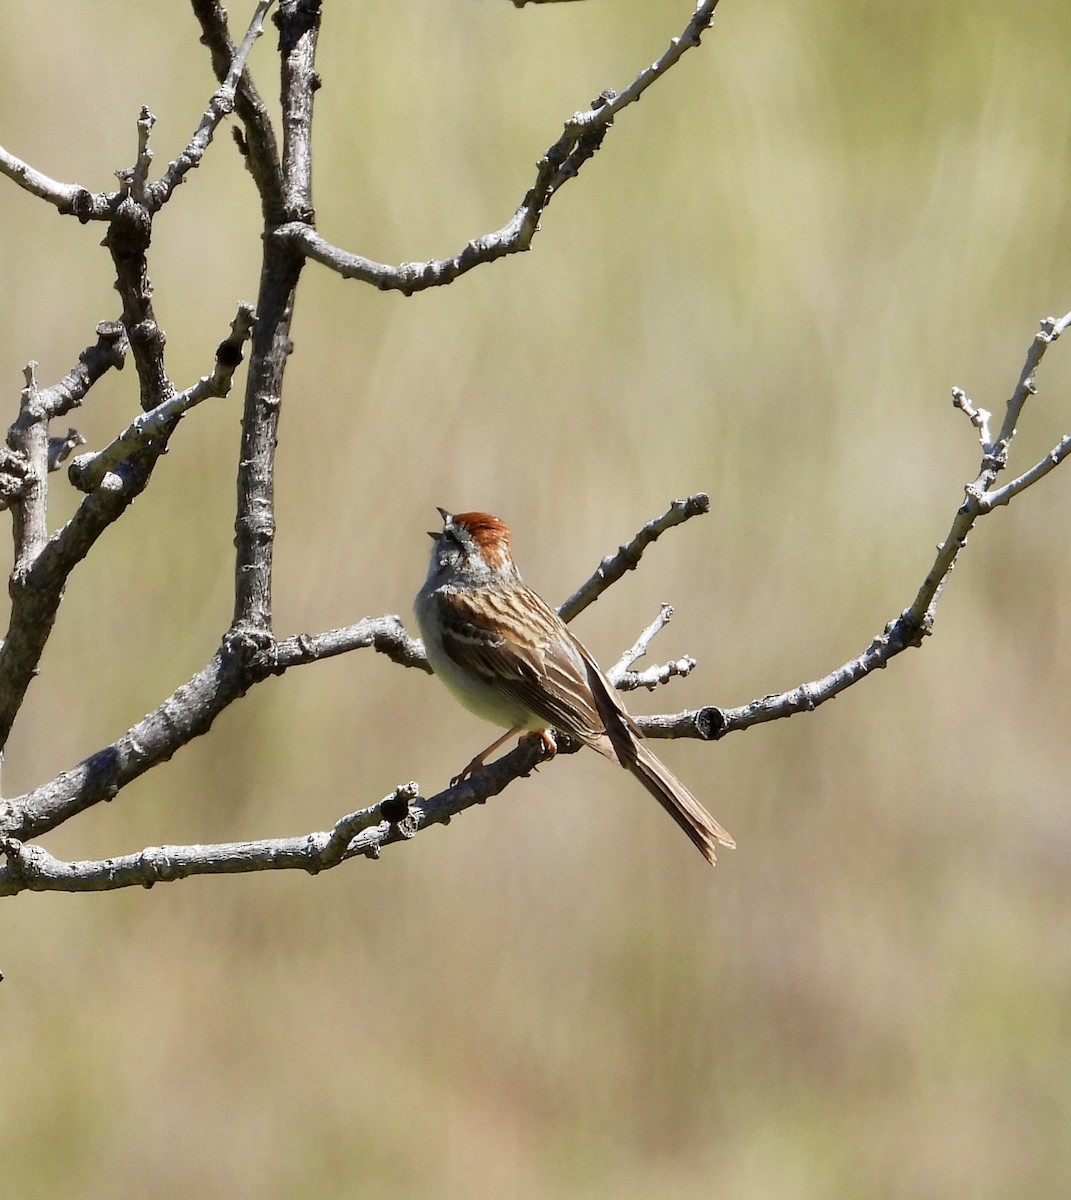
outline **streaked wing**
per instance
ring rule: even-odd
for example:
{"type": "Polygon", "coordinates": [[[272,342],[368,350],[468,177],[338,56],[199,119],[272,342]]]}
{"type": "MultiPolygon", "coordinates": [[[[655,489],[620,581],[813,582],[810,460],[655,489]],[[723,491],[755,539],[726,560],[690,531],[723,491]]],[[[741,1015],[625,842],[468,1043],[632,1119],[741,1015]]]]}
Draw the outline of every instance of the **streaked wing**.
{"type": "Polygon", "coordinates": [[[586,652],[560,619],[535,593],[521,584],[508,589],[482,590],[477,594],[461,591],[439,592],[437,599],[442,613],[443,648],[459,666],[492,684],[512,701],[547,724],[574,735],[592,745],[605,734],[604,720],[593,695],[586,652]]]}

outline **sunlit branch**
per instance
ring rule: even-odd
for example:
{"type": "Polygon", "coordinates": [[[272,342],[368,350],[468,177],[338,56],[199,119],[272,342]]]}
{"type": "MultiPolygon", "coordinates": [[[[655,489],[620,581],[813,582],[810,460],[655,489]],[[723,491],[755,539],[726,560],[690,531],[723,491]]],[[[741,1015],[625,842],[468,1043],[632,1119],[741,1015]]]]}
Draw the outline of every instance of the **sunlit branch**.
{"type": "Polygon", "coordinates": [[[243,40],[235,50],[225,77],[211,99],[192,138],[180,156],[169,164],[163,176],[152,188],[152,201],[157,208],[166,203],[177,186],[183,182],[190,171],[198,166],[207,150],[220,123],[234,109],[237,90],[245,69],[249,54],[255,42],[263,34],[263,21],[274,0],[259,0],[243,40]]]}
{"type": "MultiPolygon", "coordinates": [[[[174,395],[150,411],[139,415],[109,446],[99,452],[78,456],[70,465],[69,478],[80,490],[88,492],[99,486],[107,486],[106,477],[153,441],[170,436],[178,420],[188,411],[209,397],[224,397],[229,393],[234,373],[243,360],[243,346],[249,339],[255,318],[251,305],[241,304],[232,323],[230,335],[217,348],[215,365],[211,374],[202,377],[190,387],[174,395]]],[[[122,477],[116,475],[113,486],[122,487],[122,477]]]]}
{"type": "Polygon", "coordinates": [[[709,496],[704,493],[697,493],[686,498],[675,500],[666,512],[646,523],[630,541],[602,560],[594,574],[560,605],[558,611],[564,621],[569,622],[596,600],[608,588],[627,572],[636,568],[645,550],[666,531],[693,518],[708,513],[710,507],[709,496]]]}
{"type": "Polygon", "coordinates": [[[511,219],[499,229],[470,240],[458,253],[443,259],[387,265],[332,245],[303,220],[283,225],[273,234],[292,248],[346,278],[368,283],[382,290],[397,290],[407,295],[448,284],[471,269],[529,249],[543,215],[560,186],[577,175],[582,165],[599,149],[617,114],[640,98],[644,92],[676,64],[687,50],[699,46],[702,34],[710,27],[719,0],[701,0],[681,35],[673,39],[665,52],[640,72],[620,93],[608,89],[593,101],[590,110],[576,113],[565,123],[563,133],[538,162],[536,179],[511,219]]]}

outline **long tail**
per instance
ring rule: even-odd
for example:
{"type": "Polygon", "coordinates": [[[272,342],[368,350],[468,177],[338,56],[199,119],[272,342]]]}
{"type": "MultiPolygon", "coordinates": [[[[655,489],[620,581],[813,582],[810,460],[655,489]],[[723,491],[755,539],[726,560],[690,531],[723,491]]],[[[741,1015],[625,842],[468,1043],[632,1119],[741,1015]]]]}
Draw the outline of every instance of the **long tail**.
{"type": "Polygon", "coordinates": [[[735,842],[729,833],[714,819],[688,790],[642,742],[634,741],[635,759],[625,764],[644,786],[662,805],[712,865],[716,862],[715,847],[717,843],[735,849],[735,842]]]}

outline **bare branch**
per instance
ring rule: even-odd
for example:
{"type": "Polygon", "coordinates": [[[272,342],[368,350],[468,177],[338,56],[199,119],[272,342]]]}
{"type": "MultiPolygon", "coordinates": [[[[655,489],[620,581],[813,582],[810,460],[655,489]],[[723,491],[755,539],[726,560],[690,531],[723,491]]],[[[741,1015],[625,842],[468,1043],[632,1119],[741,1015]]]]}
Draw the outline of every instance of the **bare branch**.
{"type": "MultiPolygon", "coordinates": [[[[282,169],[276,138],[267,108],[247,70],[241,73],[234,98],[235,110],[243,125],[245,135],[238,139],[239,147],[259,192],[264,219],[271,227],[287,219],[284,209],[282,169]]],[[[216,0],[191,0],[192,10],[202,29],[202,42],[210,51],[213,69],[219,82],[225,85],[239,51],[230,37],[225,8],[216,0]]]]}
{"type": "MultiPolygon", "coordinates": [[[[251,305],[241,304],[232,323],[230,336],[217,347],[215,366],[212,374],[202,377],[196,384],[165,401],[149,412],[139,415],[124,432],[102,451],[78,456],[70,465],[69,474],[72,483],[82,491],[89,492],[100,486],[109,486],[104,479],[109,472],[113,473],[137,453],[146,449],[152,443],[171,436],[180,418],[190,409],[210,397],[224,397],[229,393],[234,372],[243,360],[243,346],[250,336],[254,323],[254,313],[251,305]]],[[[121,481],[112,480],[111,487],[121,486],[121,481]]]]}
{"type": "MultiPolygon", "coordinates": [[[[964,503],[958,508],[949,531],[911,605],[859,654],[826,676],[779,694],[768,695],[738,708],[700,710],[711,714],[707,721],[696,721],[693,713],[639,721],[647,736],[718,738],[753,725],[810,711],[871,674],[907,648],[919,647],[932,630],[941,593],[976,521],[994,508],[1004,504],[1048,474],[1071,453],[1071,434],[1064,438],[1046,457],[1001,489],[992,490],[993,479],[1006,467],[1017,421],[1027,398],[1036,392],[1034,376],[1046,349],[1071,325],[1071,312],[1060,318],[1045,318],[1031,345],[1016,388],[1007,402],[1000,435],[992,448],[983,432],[983,456],[978,478],[966,487],[964,503]]],[[[990,417],[974,407],[961,388],[954,391],[954,401],[981,431],[990,417]]]]}
{"type": "MultiPolygon", "coordinates": [[[[913,603],[900,618],[908,627],[918,629],[922,635],[928,634],[932,626],[935,608],[944,585],[975,521],[993,507],[989,492],[996,477],[1007,464],[1018,418],[1028,396],[1035,393],[1034,376],[1046,349],[1056,340],[1071,321],[1071,312],[1061,319],[1045,318],[1031,345],[1017,385],[1007,403],[1001,430],[991,450],[984,452],[978,476],[965,490],[965,501],[957,511],[948,535],[938,548],[937,556],[913,603]]],[[[1048,473],[1049,467],[1038,474],[1037,479],[1048,473]]],[[[914,644],[909,636],[908,643],[914,644]]]]}
{"type": "Polygon", "coordinates": [[[293,667],[308,664],[363,648],[373,648],[400,665],[418,668],[431,673],[421,642],[408,634],[399,616],[387,615],[381,617],[367,618],[353,625],[317,634],[301,634],[276,642],[262,652],[266,659],[270,659],[270,673],[276,674],[293,667]]]}
{"type": "Polygon", "coordinates": [[[25,465],[25,486],[13,506],[15,553],[14,576],[25,575],[47,537],[48,408],[36,381],[36,362],[30,361],[24,371],[26,387],[22,390],[19,416],[8,432],[8,443],[21,457],[25,465]]]}
{"type": "Polygon", "coordinates": [[[82,351],[75,367],[57,383],[39,393],[38,399],[48,419],[63,416],[81,404],[92,385],[109,369],[123,370],[128,345],[125,331],[120,322],[100,322],[97,328],[97,342],[82,351]]]}
{"type": "Polygon", "coordinates": [[[152,302],[153,289],[149,278],[146,254],[151,240],[151,214],[130,195],[118,205],[103,243],[110,251],[116,273],[116,288],[122,300],[122,318],[139,381],[141,407],[147,412],[172,396],[176,390],[167,374],[164,358],[165,337],[156,320],[152,302]]]}
{"type": "Polygon", "coordinates": [[[124,171],[117,173],[121,184],[128,184],[130,194],[137,204],[143,208],[148,208],[149,184],[149,172],[154,155],[149,143],[152,129],[156,122],[156,117],[146,106],[142,106],[137,123],[138,139],[138,149],[135,164],[129,172],[124,171]]]}
{"type": "MultiPolygon", "coordinates": [[[[1021,412],[1028,398],[1036,393],[1034,377],[1044,355],[1049,346],[1058,339],[1071,323],[1071,312],[1060,318],[1050,317],[1041,322],[1041,326],[1033,341],[1015,389],[1006,406],[1005,417],[994,446],[995,463],[990,464],[993,475],[1006,464],[1007,456],[1021,412]]],[[[993,477],[987,477],[985,487],[991,486],[993,477]]]]}
{"type": "Polygon", "coordinates": [[[382,842],[392,827],[403,828],[409,820],[411,802],[418,797],[418,785],[409,782],[372,807],[349,814],[339,820],[331,830],[293,837],[224,844],[150,847],[135,854],[95,861],[63,862],[39,847],[11,838],[0,839],[0,850],[7,862],[0,870],[0,895],[14,895],[23,890],[77,892],[114,890],[132,886],[150,887],[159,882],[171,882],[201,874],[240,874],[265,870],[300,869],[312,874],[332,868],[358,853],[375,854],[371,840],[363,849],[354,849],[355,838],[372,827],[382,842]]]}
{"type": "Polygon", "coordinates": [[[646,738],[669,739],[688,738],[706,741],[717,740],[725,731],[725,718],[722,709],[710,704],[697,710],[687,710],[676,714],[632,715],[646,738]]]}
{"type": "Polygon", "coordinates": [[[475,267],[529,249],[543,215],[560,186],[576,176],[584,162],[597,151],[619,111],[638,100],[645,91],[679,61],[686,50],[698,46],[702,35],[710,26],[719,0],[702,0],[680,36],[673,39],[667,50],[643,71],[621,92],[606,91],[593,101],[589,111],[576,113],[565,124],[563,133],[538,163],[536,179],[511,219],[501,229],[470,240],[463,249],[450,258],[393,266],[379,263],[334,246],[304,222],[282,225],[273,235],[293,249],[348,278],[371,284],[382,290],[397,290],[407,295],[446,284],[475,267]]]}
{"type": "MultiPolygon", "coordinates": [[[[67,863],[7,832],[0,836],[0,851],[6,858],[6,865],[0,868],[0,897],[25,890],[98,891],[170,881],[198,874],[232,874],[279,869],[301,869],[315,874],[359,854],[376,858],[384,846],[410,838],[427,826],[448,822],[455,815],[499,793],[518,776],[527,775],[539,762],[544,751],[538,739],[528,739],[474,778],[426,799],[420,797],[417,783],[404,785],[376,804],[343,817],[331,831],[288,838],[203,846],[149,848],[137,854],[92,862],[67,863]]],[[[562,743],[558,754],[570,754],[580,747],[562,743]]]]}
{"type": "Polygon", "coordinates": [[[989,423],[992,415],[988,410],[976,407],[964,391],[957,387],[952,388],[953,406],[961,410],[968,418],[978,431],[983,453],[988,454],[992,453],[992,446],[989,423]]]}
{"type": "Polygon", "coordinates": [[[151,199],[154,208],[158,209],[169,200],[174,191],[186,178],[190,171],[199,166],[221,121],[234,110],[236,94],[254,43],[262,35],[264,17],[275,0],[259,0],[243,40],[234,52],[220,86],[213,95],[192,138],[180,156],[169,164],[163,176],[152,188],[151,199]]]}
{"type": "MultiPolygon", "coordinates": [[[[275,452],[284,373],[291,346],[289,334],[295,294],[304,260],[285,245],[266,235],[257,310],[258,314],[244,404],[236,518],[235,598],[231,629],[269,634],[272,623],[272,572],[275,534],[274,485],[275,452]]],[[[283,0],[275,19],[279,28],[282,59],[284,140],[279,199],[288,219],[311,220],[311,126],[314,94],[319,85],[314,66],[320,15],[319,6],[283,0]]]]}
{"type": "MultiPolygon", "coordinates": [[[[811,711],[869,675],[905,649],[921,646],[923,638],[931,632],[932,619],[925,625],[914,622],[905,611],[860,654],[821,679],[803,684],[783,693],[765,696],[741,707],[716,710],[717,716],[711,718],[713,733],[706,732],[702,724],[696,724],[688,712],[660,723],[657,736],[719,737],[762,723],[811,711]]],[[[645,723],[641,722],[646,733],[651,734],[645,723]]]]}
{"type": "Polygon", "coordinates": [[[92,193],[82,186],[57,181],[37,170],[0,145],[0,174],[5,175],[29,193],[50,203],[63,215],[75,215],[83,224],[93,220],[102,221],[111,221],[124,194],[120,191],[105,193],[92,193]]]}
{"type": "Polygon", "coordinates": [[[12,508],[15,561],[9,585],[11,604],[8,630],[0,649],[0,749],[5,744],[13,721],[34,674],[57,611],[65,577],[42,582],[35,573],[48,542],[47,511],[48,474],[58,451],[49,434],[49,421],[79,404],[95,381],[110,367],[121,368],[126,344],[124,332],[118,324],[102,323],[98,328],[98,342],[83,351],[76,366],[57,384],[43,390],[37,385],[34,363],[29,364],[18,417],[7,433],[8,450],[0,457],[0,498],[12,508]]]}
{"type": "Polygon", "coordinates": [[[697,493],[692,496],[674,501],[666,512],[644,525],[631,541],[620,547],[616,553],[603,559],[595,573],[557,609],[565,622],[571,621],[628,571],[635,569],[647,547],[670,528],[709,511],[709,496],[704,493],[697,493]]]}
{"type": "Polygon", "coordinates": [[[29,467],[26,459],[22,454],[6,446],[0,446],[0,509],[8,508],[22,498],[29,484],[29,467]]]}
{"type": "MultiPolygon", "coordinates": [[[[123,453],[105,453],[106,470],[101,471],[96,489],[82,501],[77,511],[55,534],[47,535],[46,494],[51,440],[48,436],[48,419],[76,404],[106,367],[122,362],[123,329],[107,324],[98,327],[99,342],[81,355],[79,366],[52,389],[39,390],[30,369],[19,418],[7,437],[27,468],[23,487],[14,504],[16,560],[9,584],[11,607],[7,633],[0,647],[0,748],[4,745],[44,650],[71,570],[83,560],[101,533],[121,515],[147,484],[179,417],[172,412],[161,422],[147,415],[145,437],[132,435],[130,430],[118,441],[123,453]]],[[[228,382],[240,359],[240,342],[247,337],[251,313],[245,305],[232,326],[232,334],[218,349],[215,372],[186,394],[195,400],[228,382]]],[[[78,477],[79,458],[71,468],[78,477]]]]}
{"type": "Polygon", "coordinates": [[[618,676],[628,672],[635,663],[646,654],[651,641],[669,622],[673,614],[672,605],[662,604],[658,616],[642,632],[632,647],[625,651],[615,665],[608,673],[608,677],[616,684],[618,676]]]}
{"type": "Polygon", "coordinates": [[[986,511],[996,507],[1005,505],[1018,494],[1038,481],[1061,463],[1071,452],[1071,435],[1066,435],[1048,454],[1026,472],[1002,487],[985,493],[982,499],[986,511]]]}
{"type": "Polygon", "coordinates": [[[0,172],[12,180],[25,191],[52,204],[61,211],[72,212],[79,196],[85,193],[85,189],[77,185],[57,181],[37,170],[0,145],[0,172]]]}
{"type": "Polygon", "coordinates": [[[641,688],[652,690],[667,683],[672,679],[687,677],[698,664],[693,657],[686,655],[679,659],[651,667],[641,671],[626,671],[612,681],[617,689],[623,691],[637,690],[641,688]]]}
{"type": "Polygon", "coordinates": [[[81,353],[77,364],[63,379],[46,389],[39,389],[35,375],[35,363],[28,364],[25,372],[26,386],[22,394],[19,416],[7,433],[8,449],[4,456],[3,481],[0,485],[0,506],[15,506],[16,569],[25,569],[47,538],[46,508],[48,475],[82,437],[72,429],[64,440],[49,438],[50,419],[65,414],[80,404],[94,383],[108,368],[122,369],[126,343],[122,326],[103,322],[98,328],[98,342],[81,353]]]}
{"type": "Polygon", "coordinates": [[[383,291],[396,290],[406,295],[447,284],[476,266],[494,261],[509,254],[527,250],[538,223],[538,213],[533,219],[531,210],[523,205],[503,228],[470,241],[459,253],[448,259],[403,263],[397,266],[383,264],[344,250],[330,243],[307,224],[298,222],[283,225],[274,231],[274,237],[302,255],[330,268],[344,278],[369,283],[383,291]]]}
{"type": "Polygon", "coordinates": [[[633,665],[646,654],[652,640],[669,622],[673,614],[673,606],[662,604],[658,617],[640,634],[635,642],[607,672],[607,676],[618,690],[629,691],[646,688],[650,691],[676,677],[683,677],[691,673],[697,664],[695,659],[688,656],[638,672],[631,669],[633,665]]]}

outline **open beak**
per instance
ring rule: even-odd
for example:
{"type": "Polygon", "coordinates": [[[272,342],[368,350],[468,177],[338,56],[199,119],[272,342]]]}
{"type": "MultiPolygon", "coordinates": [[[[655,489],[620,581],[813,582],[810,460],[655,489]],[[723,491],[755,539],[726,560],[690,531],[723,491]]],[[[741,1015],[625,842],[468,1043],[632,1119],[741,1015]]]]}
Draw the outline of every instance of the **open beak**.
{"type": "MultiPolygon", "coordinates": [[[[438,511],[443,518],[444,526],[450,522],[453,515],[442,507],[436,506],[438,511]]],[[[441,531],[428,531],[428,536],[434,539],[438,539],[441,535],[441,531]]]]}

